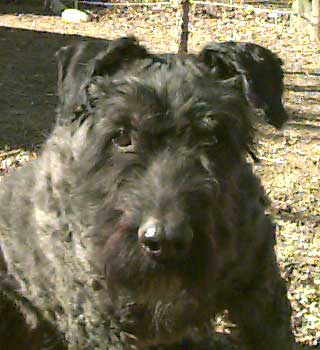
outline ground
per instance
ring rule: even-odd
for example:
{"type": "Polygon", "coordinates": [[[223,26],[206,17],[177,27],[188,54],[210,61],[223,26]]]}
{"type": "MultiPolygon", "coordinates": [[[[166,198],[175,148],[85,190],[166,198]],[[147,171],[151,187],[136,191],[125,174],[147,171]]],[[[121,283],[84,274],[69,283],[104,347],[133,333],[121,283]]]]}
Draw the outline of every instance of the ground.
{"type": "MultiPolygon", "coordinates": [[[[320,349],[320,137],[320,68],[319,63],[320,45],[291,29],[287,16],[269,17],[264,13],[217,10],[211,18],[204,16],[199,6],[192,17],[189,50],[195,51],[208,42],[216,40],[229,40],[250,41],[267,46],[281,56],[285,63],[285,104],[292,117],[284,131],[278,131],[264,125],[258,125],[259,133],[258,152],[261,162],[255,165],[255,170],[261,177],[273,204],[271,210],[278,225],[278,257],[283,275],[288,282],[290,299],[293,306],[293,324],[296,337],[300,345],[310,349],[320,349]]],[[[99,21],[77,25],[63,23],[60,18],[44,15],[42,8],[31,5],[32,1],[19,1],[14,5],[0,4],[0,177],[5,174],[13,167],[19,166],[35,156],[40,145],[53,126],[55,114],[57,74],[54,53],[59,47],[80,39],[103,38],[111,39],[120,36],[133,33],[146,45],[153,50],[176,52],[178,45],[176,27],[176,13],[171,9],[150,8],[117,11],[110,9],[100,16],[99,21]]],[[[218,330],[232,330],[232,326],[222,321],[218,330]]]]}

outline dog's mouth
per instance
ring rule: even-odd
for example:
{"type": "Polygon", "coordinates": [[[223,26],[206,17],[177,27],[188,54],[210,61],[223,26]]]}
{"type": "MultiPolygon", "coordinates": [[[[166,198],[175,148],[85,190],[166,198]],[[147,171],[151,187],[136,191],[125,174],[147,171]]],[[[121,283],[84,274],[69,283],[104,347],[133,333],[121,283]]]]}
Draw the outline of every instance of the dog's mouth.
{"type": "Polygon", "coordinates": [[[118,224],[115,232],[108,240],[101,255],[103,257],[104,273],[109,288],[122,290],[134,300],[139,303],[144,303],[146,300],[151,303],[162,301],[166,302],[178,296],[183,290],[198,289],[206,284],[200,281],[207,279],[207,247],[210,242],[206,240],[202,241],[198,236],[206,236],[202,233],[196,232],[195,226],[187,225],[174,226],[178,231],[169,231],[167,225],[164,230],[161,222],[154,220],[147,221],[147,225],[137,225],[131,223],[135,220],[124,219],[118,224]]]}
{"type": "Polygon", "coordinates": [[[148,244],[142,244],[143,249],[145,249],[148,253],[154,257],[158,257],[161,253],[161,245],[157,242],[151,242],[147,245],[148,244]]]}
{"type": "Polygon", "coordinates": [[[181,293],[184,288],[183,287],[182,279],[178,276],[174,276],[154,275],[154,276],[145,281],[142,287],[138,296],[138,302],[150,304],[153,304],[160,301],[164,302],[168,302],[175,298],[181,293]]]}
{"type": "Polygon", "coordinates": [[[183,260],[185,256],[186,247],[184,243],[179,242],[175,242],[167,245],[162,243],[156,242],[150,242],[147,244],[141,244],[142,249],[145,255],[146,255],[157,262],[164,264],[171,264],[173,259],[177,262],[183,260]]]}

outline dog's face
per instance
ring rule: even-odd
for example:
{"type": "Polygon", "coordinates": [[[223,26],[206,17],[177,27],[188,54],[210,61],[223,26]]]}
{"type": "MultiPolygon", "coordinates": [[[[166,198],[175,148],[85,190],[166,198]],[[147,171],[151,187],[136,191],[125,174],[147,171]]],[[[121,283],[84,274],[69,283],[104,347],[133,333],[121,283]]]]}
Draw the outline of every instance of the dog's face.
{"type": "Polygon", "coordinates": [[[223,197],[232,200],[233,176],[244,163],[244,159],[251,136],[250,108],[242,91],[241,81],[236,79],[222,80],[213,79],[208,66],[195,56],[151,55],[133,39],[124,38],[111,42],[103,47],[96,46],[97,53],[91,53],[92,58],[81,64],[91,46],[86,44],[64,49],[59,53],[59,121],[55,132],[64,143],[58,147],[72,159],[68,186],[75,210],[88,230],[86,244],[90,253],[89,261],[98,274],[103,274],[110,288],[122,288],[137,299],[156,298],[165,298],[187,289],[203,293],[207,283],[211,283],[219,266],[222,253],[217,251],[226,243],[223,228],[218,229],[218,223],[223,197]]]}

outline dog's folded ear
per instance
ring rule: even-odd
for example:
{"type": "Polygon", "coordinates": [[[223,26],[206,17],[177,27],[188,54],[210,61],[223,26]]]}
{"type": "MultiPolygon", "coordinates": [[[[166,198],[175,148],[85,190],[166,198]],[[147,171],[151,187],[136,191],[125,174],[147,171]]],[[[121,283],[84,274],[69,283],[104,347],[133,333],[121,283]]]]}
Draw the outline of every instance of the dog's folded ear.
{"type": "Polygon", "coordinates": [[[242,88],[248,100],[253,106],[258,107],[262,104],[261,99],[255,88],[254,80],[255,78],[251,72],[250,67],[255,59],[248,52],[239,49],[237,44],[233,42],[224,42],[222,43],[213,43],[206,46],[199,54],[199,59],[209,66],[214,79],[224,80],[239,75],[242,77],[243,84],[242,88]]]}
{"type": "Polygon", "coordinates": [[[213,78],[219,80],[227,80],[237,76],[242,78],[242,91],[245,95],[249,103],[256,107],[260,106],[261,102],[254,85],[252,74],[251,75],[248,65],[252,60],[250,54],[238,50],[236,43],[230,42],[224,43],[213,43],[206,46],[199,54],[199,59],[209,67],[213,78]]]}
{"type": "Polygon", "coordinates": [[[59,99],[58,112],[58,121],[61,121],[62,116],[74,119],[79,112],[83,111],[88,103],[88,86],[96,76],[110,77],[123,67],[133,62],[137,59],[147,57],[148,53],[146,49],[138,43],[134,37],[125,37],[110,41],[105,40],[103,41],[94,40],[86,42],[82,42],[63,47],[55,54],[58,62],[58,95],[59,99]]]}
{"type": "Polygon", "coordinates": [[[287,121],[288,116],[282,104],[283,84],[283,72],[281,67],[282,61],[273,53],[269,50],[261,46],[250,43],[238,43],[230,41],[230,42],[213,43],[206,46],[200,53],[198,57],[203,62],[210,67],[214,79],[227,79],[236,75],[241,75],[243,82],[243,90],[246,95],[247,99],[255,108],[259,108],[264,110],[266,121],[277,128],[281,128],[283,124],[287,121]]]}
{"type": "Polygon", "coordinates": [[[212,43],[205,46],[199,54],[198,58],[209,67],[211,68],[211,72],[214,76],[214,78],[221,79],[226,79],[234,76],[238,73],[234,58],[230,49],[223,43],[212,43]]]}

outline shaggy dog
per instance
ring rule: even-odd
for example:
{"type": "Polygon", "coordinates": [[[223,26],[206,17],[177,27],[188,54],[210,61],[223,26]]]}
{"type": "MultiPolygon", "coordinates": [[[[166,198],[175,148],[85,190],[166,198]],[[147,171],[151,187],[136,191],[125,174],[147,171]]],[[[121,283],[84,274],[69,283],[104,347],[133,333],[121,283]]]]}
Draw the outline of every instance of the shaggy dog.
{"type": "Polygon", "coordinates": [[[217,76],[208,58],[213,52],[206,47],[199,55],[151,54],[132,37],[101,43],[82,43],[59,50],[59,102],[57,123],[38,158],[2,181],[0,188],[0,315],[0,348],[8,350],[112,350],[144,349],[164,347],[168,349],[208,349],[212,347],[208,331],[212,319],[217,313],[227,309],[232,320],[238,324],[245,344],[252,350],[291,350],[293,341],[290,323],[290,307],[274,254],[275,232],[271,218],[265,213],[268,202],[261,184],[246,161],[246,155],[252,141],[254,112],[248,102],[245,78],[241,75],[226,79],[217,76]]]}
{"type": "Polygon", "coordinates": [[[288,115],[282,103],[283,88],[284,90],[283,81],[282,61],[274,53],[267,49],[258,45],[252,43],[236,42],[229,41],[227,42],[213,43],[207,46],[202,53],[202,57],[206,63],[212,66],[212,71],[218,79],[218,77],[222,79],[241,74],[245,77],[245,89],[248,97],[254,107],[263,110],[267,122],[277,128],[280,129],[288,119],[288,115]]]}

